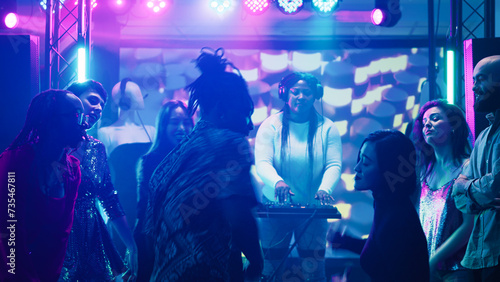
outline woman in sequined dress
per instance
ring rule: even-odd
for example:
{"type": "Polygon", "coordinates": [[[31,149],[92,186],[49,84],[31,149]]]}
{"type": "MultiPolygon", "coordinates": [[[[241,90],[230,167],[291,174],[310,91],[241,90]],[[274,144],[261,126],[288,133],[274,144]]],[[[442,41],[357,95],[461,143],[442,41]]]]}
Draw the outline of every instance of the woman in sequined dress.
{"type": "MultiPolygon", "coordinates": [[[[97,139],[90,137],[72,154],[79,159],[81,164],[82,178],[74,213],[74,221],[69,240],[64,263],[59,281],[112,281],[118,275],[125,272],[126,268],[112,241],[102,217],[97,207],[100,202],[121,238],[129,250],[128,265],[130,272],[127,278],[134,278],[137,272],[137,248],[116,192],[112,184],[104,145],[97,139]]],[[[68,89],[80,98],[83,104],[90,128],[100,119],[102,110],[108,95],[100,83],[90,80],[85,82],[72,84],[68,89]]]]}
{"type": "Polygon", "coordinates": [[[463,165],[468,159],[471,149],[468,139],[470,132],[461,109],[454,105],[449,104],[444,100],[434,100],[428,102],[422,107],[416,120],[413,132],[413,137],[417,152],[420,175],[421,189],[419,205],[419,216],[427,241],[430,261],[431,281],[472,281],[472,273],[460,265],[473,225],[473,216],[461,213],[456,207],[451,194],[454,181],[459,175],[463,165]]]}
{"type": "Polygon", "coordinates": [[[153,144],[148,153],[141,157],[137,166],[138,199],[137,208],[137,219],[134,231],[134,237],[136,241],[138,249],[138,281],[149,281],[154,264],[154,249],[151,241],[144,232],[145,218],[147,208],[149,193],[149,181],[155,169],[160,163],[170,152],[192,129],[194,125],[193,120],[187,112],[187,108],[183,102],[179,101],[169,101],[163,106],[158,115],[156,123],[157,133],[153,144]]]}

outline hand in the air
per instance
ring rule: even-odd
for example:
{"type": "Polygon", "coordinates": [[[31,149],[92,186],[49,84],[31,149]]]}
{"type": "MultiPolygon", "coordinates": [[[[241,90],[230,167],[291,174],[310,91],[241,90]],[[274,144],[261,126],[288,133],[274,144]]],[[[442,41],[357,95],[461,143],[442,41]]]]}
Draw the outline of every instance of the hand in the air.
{"type": "Polygon", "coordinates": [[[296,195],[292,192],[290,187],[283,181],[278,181],[275,187],[275,200],[277,199],[279,203],[283,203],[291,200],[291,196],[292,196],[296,195]]]}

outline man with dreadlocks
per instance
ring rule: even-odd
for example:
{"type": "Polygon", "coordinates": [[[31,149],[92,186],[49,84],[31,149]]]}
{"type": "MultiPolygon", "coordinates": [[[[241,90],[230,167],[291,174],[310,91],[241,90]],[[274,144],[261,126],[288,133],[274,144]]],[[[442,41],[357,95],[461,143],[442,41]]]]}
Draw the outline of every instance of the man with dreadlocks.
{"type": "Polygon", "coordinates": [[[59,276],[64,258],[68,237],[72,226],[74,205],[80,180],[79,160],[69,154],[69,149],[78,147],[85,136],[86,123],[84,119],[82,102],[71,92],[60,90],[49,90],[36,95],[30,104],[24,126],[19,134],[9,147],[0,156],[0,199],[0,226],[1,238],[0,251],[1,256],[0,281],[57,281],[59,276]]]}
{"type": "MultiPolygon", "coordinates": [[[[339,181],[341,172],[342,147],[339,132],[332,121],[316,112],[313,101],[323,98],[323,89],[318,80],[311,74],[294,72],[284,77],[279,84],[279,96],[285,103],[282,111],[266,119],[261,125],[256,136],[255,161],[257,172],[265,184],[263,195],[270,201],[277,200],[281,203],[293,203],[302,205],[313,204],[330,204],[332,200],[330,194],[339,181]]],[[[325,256],[327,224],[326,219],[313,219],[308,228],[304,218],[261,218],[262,244],[266,258],[264,272],[268,280],[292,279],[296,274],[300,280],[315,281],[325,281],[324,256],[325,256]],[[282,265],[293,233],[296,237],[299,255],[305,263],[301,263],[300,273],[283,273],[282,265]]]]}
{"type": "Polygon", "coordinates": [[[248,142],[245,137],[253,127],[250,117],[253,112],[253,105],[246,82],[241,76],[225,70],[228,65],[233,66],[223,58],[223,49],[210,52],[204,48],[195,63],[202,73],[188,88],[190,95],[188,112],[192,115],[199,106],[201,113],[201,119],[190,134],[179,143],[157,168],[150,181],[151,188],[149,204],[147,229],[155,242],[155,263],[151,281],[243,281],[241,251],[250,263],[245,273],[250,277],[257,279],[260,275],[263,263],[263,259],[259,241],[256,221],[250,210],[258,203],[251,183],[250,170],[252,159],[248,142]]]}

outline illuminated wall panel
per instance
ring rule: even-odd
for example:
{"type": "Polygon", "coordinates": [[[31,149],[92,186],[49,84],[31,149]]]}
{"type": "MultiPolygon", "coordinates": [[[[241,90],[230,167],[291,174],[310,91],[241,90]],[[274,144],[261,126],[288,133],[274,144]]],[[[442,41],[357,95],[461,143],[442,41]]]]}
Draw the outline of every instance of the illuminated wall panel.
{"type": "MultiPolygon", "coordinates": [[[[358,229],[353,233],[368,234],[373,214],[371,193],[353,192],[354,167],[361,142],[370,133],[379,129],[391,129],[404,131],[418,111],[420,103],[421,85],[426,79],[428,55],[427,48],[398,48],[386,49],[371,49],[317,50],[237,50],[225,49],[225,56],[242,70],[242,74],[249,80],[249,88],[256,108],[252,119],[256,127],[250,134],[249,139],[252,145],[259,126],[265,118],[281,110],[285,102],[278,99],[277,88],[280,79],[294,70],[308,70],[322,82],[325,90],[323,101],[316,101],[317,111],[335,122],[341,134],[343,146],[343,171],[341,179],[332,196],[340,202],[346,212],[345,219],[358,229]],[[358,207],[371,207],[360,213],[358,207]]],[[[121,49],[120,77],[130,77],[142,87],[142,91],[149,94],[142,119],[154,126],[154,121],[162,103],[170,99],[188,100],[187,94],[182,88],[194,81],[199,74],[191,60],[199,56],[199,49],[162,49],[163,55],[158,55],[158,49],[151,49],[153,56],[143,56],[139,59],[135,58],[136,49],[121,49]],[[163,70],[150,71],[151,65],[164,66],[163,70]],[[157,90],[158,85],[163,86],[164,92],[157,90]],[[170,78],[175,74],[175,79],[170,78]]],[[[443,66],[442,58],[438,56],[438,65],[443,66]]],[[[141,49],[142,54],[149,49],[141,49]]],[[[439,77],[445,77],[440,72],[439,77]]]]}

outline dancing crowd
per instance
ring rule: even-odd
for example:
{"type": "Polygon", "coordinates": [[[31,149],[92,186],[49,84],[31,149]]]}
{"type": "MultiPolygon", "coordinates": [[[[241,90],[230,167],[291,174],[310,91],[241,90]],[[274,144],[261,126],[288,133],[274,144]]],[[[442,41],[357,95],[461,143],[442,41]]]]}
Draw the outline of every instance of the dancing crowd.
{"type": "Polygon", "coordinates": [[[486,113],[490,124],[471,145],[472,136],[462,110],[444,100],[433,100],[422,105],[409,134],[388,130],[373,131],[362,141],[354,171],[355,191],[372,191],[374,214],[372,227],[367,239],[357,238],[347,232],[331,230],[325,218],[256,218],[255,209],[261,203],[335,205],[332,193],[340,180],[342,168],[342,142],[335,123],[317,111],[314,104],[324,96],[321,82],[311,74],[295,72],[283,77],[279,85],[279,97],[284,103],[282,110],[269,116],[258,128],[254,150],[246,137],[253,128],[252,117],[254,106],[247,84],[236,66],[224,57],[224,49],[203,48],[195,63],[202,74],[185,89],[190,93],[187,105],[180,101],[168,101],[160,108],[155,127],[143,124],[138,111],[144,108],[144,99],[139,86],[129,79],[121,80],[112,90],[110,99],[118,108],[117,122],[96,130],[109,95],[98,81],[75,82],[65,90],[47,90],[35,96],[31,102],[22,131],[0,156],[1,205],[0,222],[0,281],[326,281],[325,256],[327,246],[349,250],[360,255],[360,265],[372,281],[500,281],[500,56],[485,57],[474,68],[475,113],[486,113]],[[299,265],[291,274],[285,263],[293,236],[300,259],[299,265]],[[86,133],[92,129],[97,133],[97,139],[86,133]],[[116,171],[127,172],[116,178],[116,171]]]}

